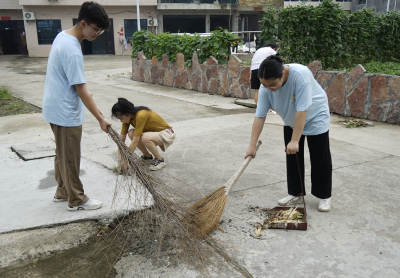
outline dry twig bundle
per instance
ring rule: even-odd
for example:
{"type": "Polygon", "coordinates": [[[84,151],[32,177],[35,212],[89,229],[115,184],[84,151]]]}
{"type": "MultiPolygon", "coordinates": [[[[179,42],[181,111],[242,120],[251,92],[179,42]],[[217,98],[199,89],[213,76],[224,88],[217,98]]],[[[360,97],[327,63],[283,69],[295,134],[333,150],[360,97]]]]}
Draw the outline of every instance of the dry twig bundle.
{"type": "MultiPolygon", "coordinates": [[[[248,277],[252,277],[245,269],[228,257],[218,245],[216,241],[210,237],[194,222],[191,215],[187,213],[187,208],[182,205],[185,198],[166,184],[148,169],[148,165],[138,156],[130,151],[128,147],[111,127],[108,127],[108,134],[117,145],[123,159],[129,163],[129,169],[118,179],[114,193],[113,206],[124,200],[123,206],[129,210],[136,210],[129,219],[130,234],[125,234],[124,237],[135,236],[143,244],[148,253],[155,253],[160,260],[159,254],[174,254],[175,262],[184,261],[189,265],[194,266],[202,272],[207,272],[208,267],[217,266],[216,257],[222,258],[233,264],[237,271],[248,277]]],[[[124,221],[119,221],[115,234],[115,242],[121,246],[125,244],[118,236],[117,228],[122,226],[124,221]]],[[[125,228],[122,232],[127,233],[125,228]]]]}
{"type": "MultiPolygon", "coordinates": [[[[250,155],[244,162],[241,167],[237,171],[224,185],[195,203],[189,208],[188,212],[191,216],[194,222],[201,231],[204,234],[208,235],[215,229],[219,226],[220,220],[225,208],[229,192],[231,191],[231,189],[252,159],[250,155]]],[[[258,141],[256,148],[257,151],[262,142],[258,141]]]]}

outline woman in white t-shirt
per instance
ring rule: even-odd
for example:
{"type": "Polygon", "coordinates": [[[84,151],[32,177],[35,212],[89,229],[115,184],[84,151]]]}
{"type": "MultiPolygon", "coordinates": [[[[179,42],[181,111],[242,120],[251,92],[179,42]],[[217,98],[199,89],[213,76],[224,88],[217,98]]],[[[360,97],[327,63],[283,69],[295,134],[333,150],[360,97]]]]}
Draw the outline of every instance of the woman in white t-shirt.
{"type": "Polygon", "coordinates": [[[284,65],[282,60],[274,54],[262,62],[258,70],[258,76],[263,86],[260,90],[257,108],[252,130],[251,141],[245,157],[251,156],[255,159],[256,153],[256,144],[263,128],[266,116],[271,106],[281,116],[284,122],[284,135],[287,171],[288,196],[278,201],[282,205],[297,203],[300,199],[300,194],[305,193],[304,182],[304,141],[306,135],[311,159],[311,194],[320,198],[319,211],[327,212],[331,210],[332,173],[332,166],[329,142],[330,115],[327,95],[307,67],[299,64],[290,64],[284,65]],[[300,167],[301,179],[299,174],[300,167]]]}
{"type": "Polygon", "coordinates": [[[255,90],[254,99],[256,104],[257,104],[258,98],[258,94],[260,87],[260,81],[258,75],[258,69],[261,63],[269,56],[277,54],[276,49],[277,51],[277,44],[275,43],[268,43],[267,47],[263,47],[258,49],[254,54],[251,61],[250,69],[251,71],[250,76],[251,90],[255,90]]]}

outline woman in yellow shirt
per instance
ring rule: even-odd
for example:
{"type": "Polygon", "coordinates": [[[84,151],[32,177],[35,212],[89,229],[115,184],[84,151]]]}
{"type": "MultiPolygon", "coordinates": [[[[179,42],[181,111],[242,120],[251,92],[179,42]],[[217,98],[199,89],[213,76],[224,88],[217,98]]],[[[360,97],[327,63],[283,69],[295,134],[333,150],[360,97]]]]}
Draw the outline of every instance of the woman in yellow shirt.
{"type": "MultiPolygon", "coordinates": [[[[136,106],[124,98],[118,98],[118,102],[112,106],[112,116],[118,119],[122,122],[121,137],[122,141],[125,142],[127,134],[132,141],[129,146],[132,153],[138,148],[144,154],[140,157],[144,160],[152,160],[150,167],[150,170],[158,170],[166,166],[165,161],[158,151],[157,146],[159,146],[164,153],[168,147],[173,143],[176,135],[166,121],[155,112],[144,106],[136,106]],[[134,127],[129,130],[130,124],[134,127]]],[[[121,169],[126,169],[127,165],[123,161],[121,164],[121,169]]]]}

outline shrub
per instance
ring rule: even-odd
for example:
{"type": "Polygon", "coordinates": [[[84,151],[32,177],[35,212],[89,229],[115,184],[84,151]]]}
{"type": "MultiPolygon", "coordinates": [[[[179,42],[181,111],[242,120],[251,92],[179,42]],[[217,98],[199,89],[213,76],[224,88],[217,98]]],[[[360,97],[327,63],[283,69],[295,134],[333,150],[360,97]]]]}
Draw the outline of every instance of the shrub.
{"type": "Polygon", "coordinates": [[[349,67],[354,64],[365,64],[373,61],[388,62],[400,61],[400,15],[399,11],[383,13],[376,13],[371,9],[363,9],[353,12],[344,11],[340,4],[336,4],[331,0],[325,0],[318,6],[290,6],[278,11],[271,5],[265,12],[264,16],[260,21],[262,30],[261,37],[267,41],[280,41],[281,54],[286,62],[295,62],[303,64],[307,64],[314,60],[319,60],[325,68],[340,68],[349,67]]]}
{"type": "Polygon", "coordinates": [[[166,33],[155,35],[145,30],[134,32],[133,37],[132,58],[137,58],[137,52],[143,51],[145,56],[150,57],[155,56],[157,60],[161,60],[163,54],[168,55],[170,61],[175,61],[177,53],[181,53],[185,56],[186,65],[191,65],[193,52],[196,51],[200,62],[201,63],[209,59],[209,56],[214,56],[217,60],[226,61],[229,57],[231,44],[237,44],[237,42],[232,40],[239,38],[226,30],[220,29],[221,30],[212,31],[212,36],[202,36],[198,34],[191,35],[186,33],[182,35],[166,33]]]}

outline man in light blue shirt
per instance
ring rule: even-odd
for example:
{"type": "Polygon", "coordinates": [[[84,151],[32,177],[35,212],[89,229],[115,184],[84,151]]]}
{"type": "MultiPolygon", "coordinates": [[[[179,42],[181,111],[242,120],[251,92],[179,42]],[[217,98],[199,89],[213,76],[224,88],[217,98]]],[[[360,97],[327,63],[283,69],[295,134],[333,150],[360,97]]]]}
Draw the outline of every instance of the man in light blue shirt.
{"type": "Polygon", "coordinates": [[[305,193],[304,180],[304,141],[306,136],[310,153],[311,167],[311,180],[312,184],[311,191],[312,195],[320,198],[319,211],[326,212],[331,210],[332,173],[332,164],[329,143],[330,114],[327,95],[322,88],[314,78],[310,70],[305,66],[297,64],[284,65],[281,59],[274,54],[262,62],[259,68],[258,74],[263,87],[260,91],[252,132],[250,145],[246,153],[245,158],[249,156],[256,157],[256,144],[263,128],[266,116],[270,108],[274,109],[284,122],[284,135],[286,158],[288,191],[289,195],[278,201],[279,205],[296,204],[305,193]]]}
{"type": "Polygon", "coordinates": [[[103,202],[91,199],[84,194],[83,186],[79,178],[81,153],[80,148],[82,133],[82,125],[84,121],[84,105],[99,122],[101,129],[106,132],[110,123],[102,117],[86,85],[86,80],[84,70],[84,60],[80,44],[85,39],[92,41],[109,27],[109,18],[101,5],[93,2],[84,2],[81,7],[76,25],[69,29],[58,34],[54,41],[49,55],[43,99],[43,119],[49,122],[55,137],[56,144],[55,169],[55,178],[58,185],[53,201],[58,202],[68,201],[67,209],[70,211],[99,209],[103,202]]]}

